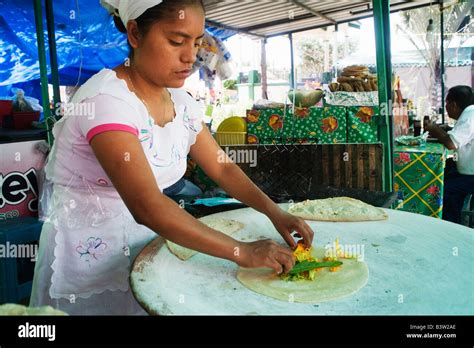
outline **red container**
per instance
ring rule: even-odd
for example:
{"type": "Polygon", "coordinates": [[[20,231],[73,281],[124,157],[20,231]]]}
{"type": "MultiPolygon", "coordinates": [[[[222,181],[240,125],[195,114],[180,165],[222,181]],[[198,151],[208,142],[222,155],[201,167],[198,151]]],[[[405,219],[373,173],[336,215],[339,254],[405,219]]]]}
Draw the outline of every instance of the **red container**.
{"type": "Polygon", "coordinates": [[[0,116],[4,116],[9,115],[11,114],[13,105],[13,101],[11,100],[0,100],[0,116]]]}
{"type": "Polygon", "coordinates": [[[0,100],[0,127],[2,127],[4,120],[5,117],[10,115],[12,111],[13,103],[13,101],[9,100],[0,100]]]}
{"type": "Polygon", "coordinates": [[[38,111],[35,111],[31,112],[12,112],[11,119],[9,123],[9,128],[17,129],[29,129],[34,128],[30,125],[34,121],[39,121],[40,116],[40,112],[38,111]]]}

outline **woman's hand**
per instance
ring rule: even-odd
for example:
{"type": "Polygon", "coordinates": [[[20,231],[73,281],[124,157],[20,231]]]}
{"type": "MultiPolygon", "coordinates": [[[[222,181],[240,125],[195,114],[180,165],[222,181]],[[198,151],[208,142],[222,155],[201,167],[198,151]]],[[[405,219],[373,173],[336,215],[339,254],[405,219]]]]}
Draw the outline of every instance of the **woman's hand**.
{"type": "Polygon", "coordinates": [[[241,243],[238,257],[236,259],[237,264],[242,267],[249,268],[259,268],[263,267],[272,268],[277,274],[286,273],[293,268],[295,261],[292,250],[281,246],[272,240],[260,240],[255,242],[245,243],[241,243]]]}
{"type": "Polygon", "coordinates": [[[290,214],[278,207],[278,209],[272,214],[268,216],[272,222],[277,230],[291,248],[296,248],[296,243],[291,234],[296,231],[295,237],[302,238],[305,246],[307,248],[311,247],[313,239],[314,233],[307,223],[303,219],[290,214]]]}

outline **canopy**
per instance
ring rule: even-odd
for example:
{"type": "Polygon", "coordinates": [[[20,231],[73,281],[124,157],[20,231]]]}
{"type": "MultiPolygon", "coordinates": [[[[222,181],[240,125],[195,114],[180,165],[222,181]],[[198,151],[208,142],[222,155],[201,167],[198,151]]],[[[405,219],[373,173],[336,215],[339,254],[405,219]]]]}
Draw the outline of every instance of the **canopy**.
{"type": "MultiPolygon", "coordinates": [[[[105,9],[101,7],[98,0],[60,0],[53,3],[59,77],[61,85],[74,86],[82,84],[90,77],[104,67],[110,68],[121,64],[128,55],[127,37],[116,29],[112,19],[105,9]]],[[[21,0],[0,0],[0,96],[12,95],[10,91],[13,86],[23,88],[26,94],[41,99],[39,77],[40,79],[33,1],[21,0]]],[[[210,33],[224,40],[236,33],[220,28],[206,28],[210,33]]],[[[47,34],[45,29],[46,50],[48,50],[47,34]]],[[[44,28],[46,28],[46,20],[44,20],[44,28]]],[[[48,70],[50,65],[48,61],[48,70]]]]}
{"type": "MultiPolygon", "coordinates": [[[[283,0],[269,2],[228,0],[224,1],[204,0],[206,8],[207,30],[223,40],[237,33],[241,33],[261,38],[357,20],[372,15],[371,1],[363,0],[347,0],[335,2],[283,0]]],[[[129,55],[125,35],[117,31],[110,16],[100,5],[98,0],[58,0],[53,3],[60,85],[78,86],[104,67],[110,68],[120,64],[129,55]]],[[[13,86],[23,88],[26,94],[40,99],[39,68],[33,2],[25,0],[0,0],[0,96],[12,95],[10,91],[13,86]]],[[[412,1],[392,0],[390,9],[394,11],[428,5],[438,1],[420,0],[412,1]]],[[[48,49],[47,36],[45,31],[46,49],[48,49]]]]}
{"type": "MultiPolygon", "coordinates": [[[[285,0],[263,1],[215,0],[204,0],[206,8],[206,18],[209,23],[256,37],[264,38],[317,28],[321,28],[342,23],[351,22],[373,16],[373,7],[372,0],[344,0],[332,1],[310,0],[285,0]]],[[[390,12],[410,9],[439,3],[439,0],[390,0],[390,12]]]]}

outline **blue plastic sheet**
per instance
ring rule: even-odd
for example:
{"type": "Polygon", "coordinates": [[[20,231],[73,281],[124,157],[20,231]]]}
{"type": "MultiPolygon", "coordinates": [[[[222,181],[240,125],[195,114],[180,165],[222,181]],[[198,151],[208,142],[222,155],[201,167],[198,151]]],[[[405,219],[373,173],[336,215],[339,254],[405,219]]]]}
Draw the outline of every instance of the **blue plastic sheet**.
{"type": "Polygon", "coordinates": [[[197,199],[193,201],[191,205],[202,205],[210,207],[221,205],[230,204],[241,204],[241,202],[233,198],[211,197],[213,198],[207,198],[197,199]]]}
{"type": "MultiPolygon", "coordinates": [[[[98,0],[54,0],[53,5],[58,63],[60,84],[71,86],[81,85],[89,78],[104,67],[111,68],[121,64],[128,55],[127,37],[116,29],[112,19],[105,9],[101,7],[98,0]]],[[[41,99],[40,85],[39,81],[40,76],[33,0],[0,0],[0,96],[13,95],[10,88],[15,87],[23,88],[26,95],[41,99]]],[[[224,40],[233,35],[233,31],[212,28],[208,28],[209,32],[224,40]]],[[[44,26],[48,65],[49,70],[49,54],[45,10],[43,9],[44,26]]]]}

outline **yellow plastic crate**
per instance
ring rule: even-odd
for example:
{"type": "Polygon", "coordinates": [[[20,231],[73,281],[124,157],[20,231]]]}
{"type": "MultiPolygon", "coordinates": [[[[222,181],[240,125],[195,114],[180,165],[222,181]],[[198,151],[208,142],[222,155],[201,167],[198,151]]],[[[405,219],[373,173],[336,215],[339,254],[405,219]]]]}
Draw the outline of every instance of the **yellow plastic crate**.
{"type": "Polygon", "coordinates": [[[225,145],[239,145],[246,144],[247,133],[245,132],[217,132],[216,131],[215,136],[217,142],[220,146],[225,145]]]}

